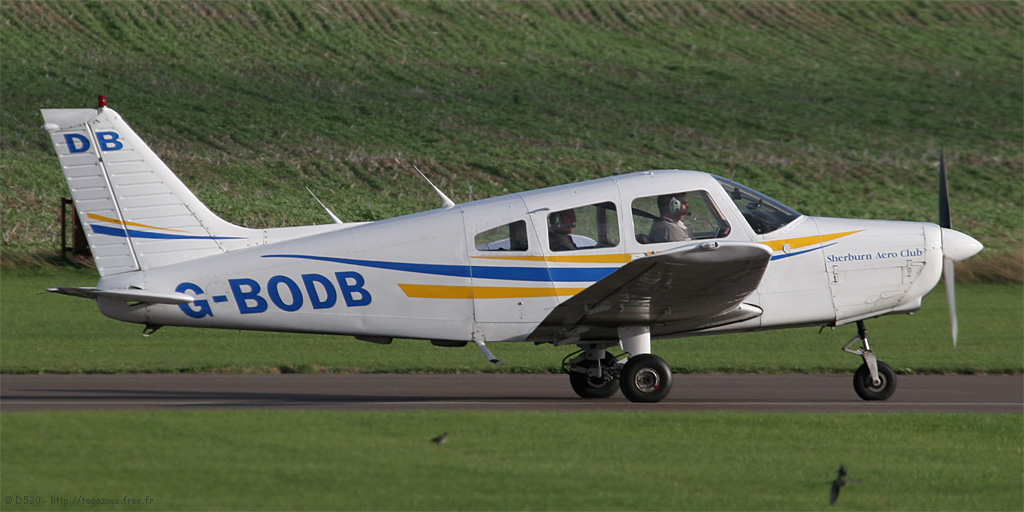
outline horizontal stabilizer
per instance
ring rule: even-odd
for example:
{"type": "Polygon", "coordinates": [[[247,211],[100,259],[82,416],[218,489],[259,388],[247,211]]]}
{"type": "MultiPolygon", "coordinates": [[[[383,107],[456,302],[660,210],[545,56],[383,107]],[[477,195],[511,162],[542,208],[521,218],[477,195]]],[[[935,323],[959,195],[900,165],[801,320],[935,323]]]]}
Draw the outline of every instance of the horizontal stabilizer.
{"type": "Polygon", "coordinates": [[[46,290],[50,292],[85,298],[97,299],[101,297],[111,299],[156,304],[165,304],[176,305],[192,303],[195,297],[183,293],[173,292],[165,292],[137,289],[102,289],[94,287],[56,287],[46,290]]]}

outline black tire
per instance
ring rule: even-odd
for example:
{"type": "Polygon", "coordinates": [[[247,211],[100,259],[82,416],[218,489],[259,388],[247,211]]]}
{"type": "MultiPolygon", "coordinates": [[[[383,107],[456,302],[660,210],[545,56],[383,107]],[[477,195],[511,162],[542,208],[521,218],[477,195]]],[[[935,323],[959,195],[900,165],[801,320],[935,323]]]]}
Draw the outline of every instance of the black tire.
{"type": "Polygon", "coordinates": [[[866,363],[861,365],[856,371],[854,375],[854,388],[859,397],[865,400],[885,400],[891,397],[895,391],[896,387],[896,375],[890,366],[881,361],[877,362],[879,377],[881,381],[879,385],[875,386],[872,381],[869,370],[866,363]]]}
{"type": "Polygon", "coordinates": [[[625,397],[632,402],[654,403],[662,400],[668,395],[672,385],[672,371],[668,364],[661,358],[650,354],[642,354],[630,358],[625,364],[620,375],[620,387],[625,397]]]}
{"type": "Polygon", "coordinates": [[[608,398],[615,394],[619,388],[619,382],[616,378],[608,381],[593,379],[589,376],[583,373],[573,371],[569,373],[570,383],[573,390],[577,395],[583,398],[608,398]]]}

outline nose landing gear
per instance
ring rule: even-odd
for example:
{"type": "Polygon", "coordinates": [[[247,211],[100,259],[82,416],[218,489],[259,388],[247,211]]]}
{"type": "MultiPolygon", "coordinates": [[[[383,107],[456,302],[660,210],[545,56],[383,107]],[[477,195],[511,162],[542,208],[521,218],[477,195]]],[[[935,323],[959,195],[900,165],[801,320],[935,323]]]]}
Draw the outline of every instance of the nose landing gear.
{"type": "Polygon", "coordinates": [[[889,365],[877,359],[868,342],[867,333],[864,321],[857,321],[858,334],[847,343],[842,349],[846,352],[863,357],[864,363],[854,372],[854,388],[859,397],[865,400],[886,400],[892,396],[896,388],[896,374],[889,365]],[[858,341],[862,341],[863,347],[854,349],[850,348],[858,341]]]}

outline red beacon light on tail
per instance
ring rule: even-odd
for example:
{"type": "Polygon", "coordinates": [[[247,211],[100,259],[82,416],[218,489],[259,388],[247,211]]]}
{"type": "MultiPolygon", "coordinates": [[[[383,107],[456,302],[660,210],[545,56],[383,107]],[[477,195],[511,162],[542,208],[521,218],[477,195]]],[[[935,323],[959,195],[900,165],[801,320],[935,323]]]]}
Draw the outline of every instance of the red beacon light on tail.
{"type": "Polygon", "coordinates": [[[99,95],[98,98],[98,108],[106,108],[107,106],[107,100],[105,95],[99,95]]]}

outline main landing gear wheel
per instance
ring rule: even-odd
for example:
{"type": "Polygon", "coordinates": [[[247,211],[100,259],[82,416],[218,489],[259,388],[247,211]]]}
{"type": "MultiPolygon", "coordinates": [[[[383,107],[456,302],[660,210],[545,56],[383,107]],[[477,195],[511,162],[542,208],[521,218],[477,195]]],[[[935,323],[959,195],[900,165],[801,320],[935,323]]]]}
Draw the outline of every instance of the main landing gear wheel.
{"type": "Polygon", "coordinates": [[[877,364],[879,383],[875,384],[872,379],[868,365],[866,363],[861,365],[856,371],[854,375],[854,388],[859,397],[865,400],[885,400],[891,397],[895,391],[896,387],[896,374],[889,365],[879,360],[877,364]]]}
{"type": "Polygon", "coordinates": [[[608,398],[615,394],[619,389],[619,383],[618,379],[607,380],[594,378],[579,372],[573,371],[569,373],[570,383],[573,390],[577,395],[583,398],[608,398]]]}
{"type": "Polygon", "coordinates": [[[615,394],[619,388],[618,374],[622,366],[618,361],[618,357],[607,351],[605,346],[597,344],[582,345],[580,351],[570,354],[563,360],[563,369],[569,374],[570,384],[574,392],[582,398],[608,398],[615,394]]]}
{"type": "Polygon", "coordinates": [[[642,354],[630,358],[623,367],[620,375],[619,382],[623,395],[632,402],[656,403],[662,400],[668,395],[672,385],[672,371],[668,364],[661,358],[650,354],[642,354]]]}

